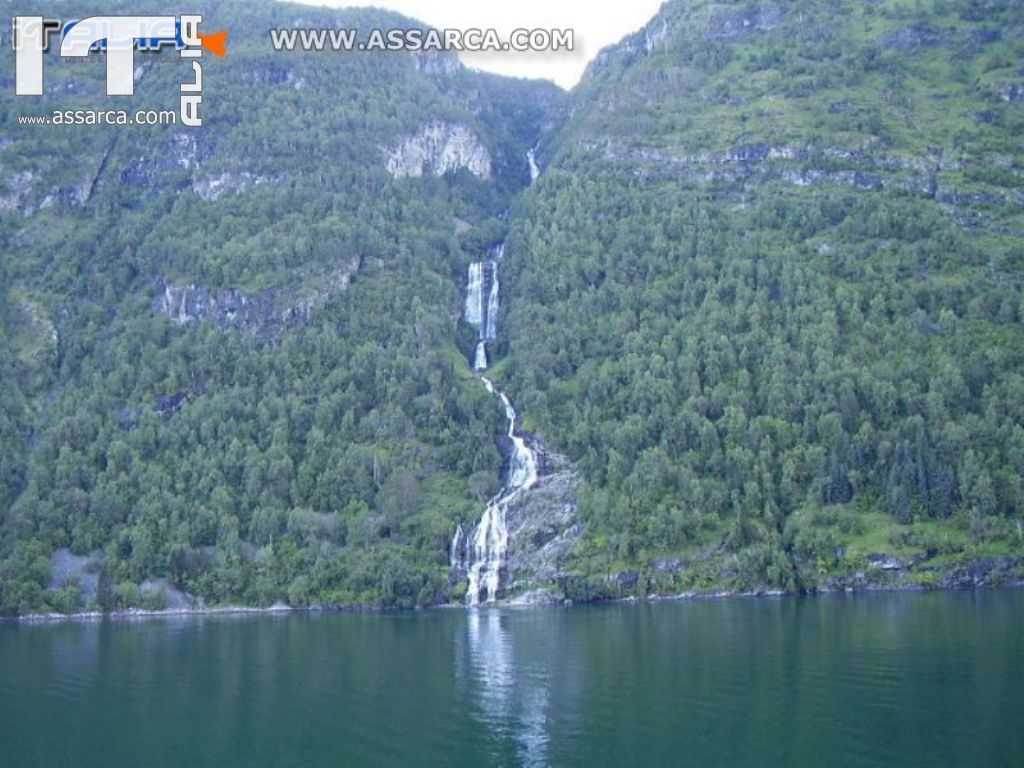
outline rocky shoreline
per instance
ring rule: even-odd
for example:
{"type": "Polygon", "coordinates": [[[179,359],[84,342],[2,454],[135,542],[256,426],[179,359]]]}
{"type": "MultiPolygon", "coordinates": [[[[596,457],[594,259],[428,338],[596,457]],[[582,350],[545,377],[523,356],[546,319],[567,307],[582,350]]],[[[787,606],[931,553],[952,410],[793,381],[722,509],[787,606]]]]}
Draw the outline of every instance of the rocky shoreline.
{"type": "MultiPolygon", "coordinates": [[[[515,597],[477,606],[472,609],[520,609],[566,607],[581,605],[678,602],[683,601],[712,601],[742,599],[785,598],[803,596],[855,595],[906,592],[961,592],[971,590],[1015,589],[1024,587],[1024,578],[1015,578],[1001,583],[962,583],[937,585],[871,583],[859,586],[825,586],[806,591],[774,589],[701,591],[691,590],[666,595],[626,596],[588,600],[574,600],[542,588],[533,590],[515,597]]],[[[407,609],[361,604],[294,606],[278,603],[268,607],[245,606],[229,606],[157,610],[131,609],[108,612],[92,611],[64,614],[54,612],[0,618],[0,624],[39,624],[96,621],[123,621],[176,618],[278,616],[302,614],[405,612],[411,610],[459,610],[467,608],[463,603],[444,603],[407,609]]]]}
{"type": "Polygon", "coordinates": [[[1014,589],[1024,587],[1024,579],[1016,579],[1000,584],[990,584],[943,586],[931,586],[916,584],[888,585],[882,584],[872,584],[868,586],[840,588],[823,587],[808,591],[775,589],[698,591],[691,590],[665,595],[653,594],[641,597],[633,595],[589,600],[574,600],[539,590],[493,605],[498,608],[527,608],[624,603],[649,603],[771,598],[807,597],[908,592],[920,593],[927,592],[964,592],[970,590],[996,590],[1006,588],[1014,589]]]}
{"type": "Polygon", "coordinates": [[[137,609],[130,609],[107,612],[97,611],[86,611],[66,614],[54,612],[7,617],[0,617],[0,623],[53,623],[73,621],[122,620],[202,616],[229,616],[286,614],[311,611],[311,608],[298,608],[281,604],[277,604],[269,607],[229,606],[206,608],[179,608],[159,610],[137,609]]]}

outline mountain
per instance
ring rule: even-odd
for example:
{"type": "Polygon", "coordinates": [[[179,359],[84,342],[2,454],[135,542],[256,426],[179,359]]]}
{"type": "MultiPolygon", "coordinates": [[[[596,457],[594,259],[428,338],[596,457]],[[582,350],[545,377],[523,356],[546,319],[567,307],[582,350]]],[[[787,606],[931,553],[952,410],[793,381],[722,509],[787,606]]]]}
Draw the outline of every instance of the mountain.
{"type": "Polygon", "coordinates": [[[1020,576],[1024,414],[1022,404],[1024,232],[1021,6],[1011,2],[679,2],[669,2],[647,26],[597,57],[574,95],[572,115],[542,147],[545,175],[517,205],[509,245],[506,385],[534,429],[576,461],[586,481],[580,514],[590,533],[577,553],[580,578],[570,592],[581,597],[705,590],[815,589],[875,585],[972,583],[1020,576]]]}
{"type": "MultiPolygon", "coordinates": [[[[470,522],[498,486],[505,421],[464,361],[474,331],[460,320],[463,276],[471,259],[503,238],[508,200],[530,180],[526,153],[566,96],[550,83],[508,80],[463,69],[450,55],[274,52],[268,30],[281,27],[383,29],[416,25],[404,17],[373,10],[329,11],[279,3],[198,3],[206,31],[230,27],[229,56],[206,60],[202,127],[20,126],[16,116],[106,105],[103,67],[47,59],[43,99],[15,98],[7,76],[0,108],[5,129],[0,155],[7,187],[0,193],[3,336],[0,515],[0,608],[5,613],[179,603],[378,603],[408,605],[435,602],[446,588],[449,538],[458,522],[470,522]]],[[[158,56],[139,54],[134,108],[176,108],[182,68],[172,50],[158,56]]],[[[67,18],[90,9],[60,3],[46,6],[47,17],[67,18]]],[[[121,10],[159,12],[158,3],[130,3],[121,10]]]]}
{"type": "MultiPolygon", "coordinates": [[[[271,28],[408,27],[419,23],[384,11],[209,0],[197,4],[206,31],[230,28],[229,56],[204,60],[203,126],[26,126],[17,116],[104,105],[104,67],[47,59],[43,98],[14,98],[12,72],[2,72],[0,160],[0,472],[0,613],[272,603],[413,606],[461,600],[467,586],[452,539],[500,499],[508,534],[494,566],[503,597],[579,599],[715,591],[993,583],[1021,577],[1024,446],[1024,201],[1020,136],[1024,127],[1024,12],[1012,1],[669,2],[645,28],[600,53],[575,91],[463,69],[450,55],[273,51],[271,28]],[[514,425],[471,369],[483,329],[464,318],[469,265],[501,298],[486,374],[516,405],[514,425]],[[511,488],[502,479],[525,445],[537,461],[537,484],[511,488]],[[530,149],[541,173],[531,186],[530,149]]],[[[139,54],[133,107],[176,109],[182,67],[173,53],[139,54]]],[[[161,12],[158,3],[94,4],[95,12],[161,12]]],[[[89,5],[54,3],[44,16],[86,15],[89,5]]]]}

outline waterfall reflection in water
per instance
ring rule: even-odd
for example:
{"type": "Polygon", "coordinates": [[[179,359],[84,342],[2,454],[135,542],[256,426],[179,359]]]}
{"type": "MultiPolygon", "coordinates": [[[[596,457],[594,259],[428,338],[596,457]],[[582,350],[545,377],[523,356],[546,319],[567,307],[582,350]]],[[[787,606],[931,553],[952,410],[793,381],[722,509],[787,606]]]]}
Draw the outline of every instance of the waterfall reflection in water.
{"type": "Polygon", "coordinates": [[[519,766],[546,766],[550,736],[548,731],[549,669],[524,670],[525,665],[515,657],[512,632],[505,624],[506,616],[497,610],[473,611],[467,614],[468,665],[482,723],[495,735],[511,740],[515,745],[519,766]]]}

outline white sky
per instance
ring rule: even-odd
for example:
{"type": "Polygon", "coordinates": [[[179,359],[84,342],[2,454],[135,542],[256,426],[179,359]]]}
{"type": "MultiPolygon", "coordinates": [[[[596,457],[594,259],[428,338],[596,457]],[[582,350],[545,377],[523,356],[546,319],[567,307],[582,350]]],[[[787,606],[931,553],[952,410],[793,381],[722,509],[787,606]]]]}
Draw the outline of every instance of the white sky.
{"type": "Polygon", "coordinates": [[[459,55],[467,66],[512,76],[551,79],[566,89],[575,85],[587,64],[601,48],[644,26],[657,12],[664,0],[498,0],[364,0],[358,3],[347,0],[311,0],[306,4],[339,7],[372,5],[393,10],[438,28],[496,28],[503,39],[513,30],[519,28],[568,28],[574,30],[575,51],[569,52],[510,52],[464,53],[459,55]]]}

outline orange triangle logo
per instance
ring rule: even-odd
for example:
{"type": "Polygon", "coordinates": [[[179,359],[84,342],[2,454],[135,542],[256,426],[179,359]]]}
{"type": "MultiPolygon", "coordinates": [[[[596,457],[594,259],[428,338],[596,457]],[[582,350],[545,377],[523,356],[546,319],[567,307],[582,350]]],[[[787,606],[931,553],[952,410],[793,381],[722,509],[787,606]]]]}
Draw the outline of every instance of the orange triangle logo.
{"type": "Polygon", "coordinates": [[[199,31],[198,36],[201,42],[202,47],[210,51],[219,57],[226,57],[229,32],[225,29],[215,33],[205,34],[199,31]]]}

